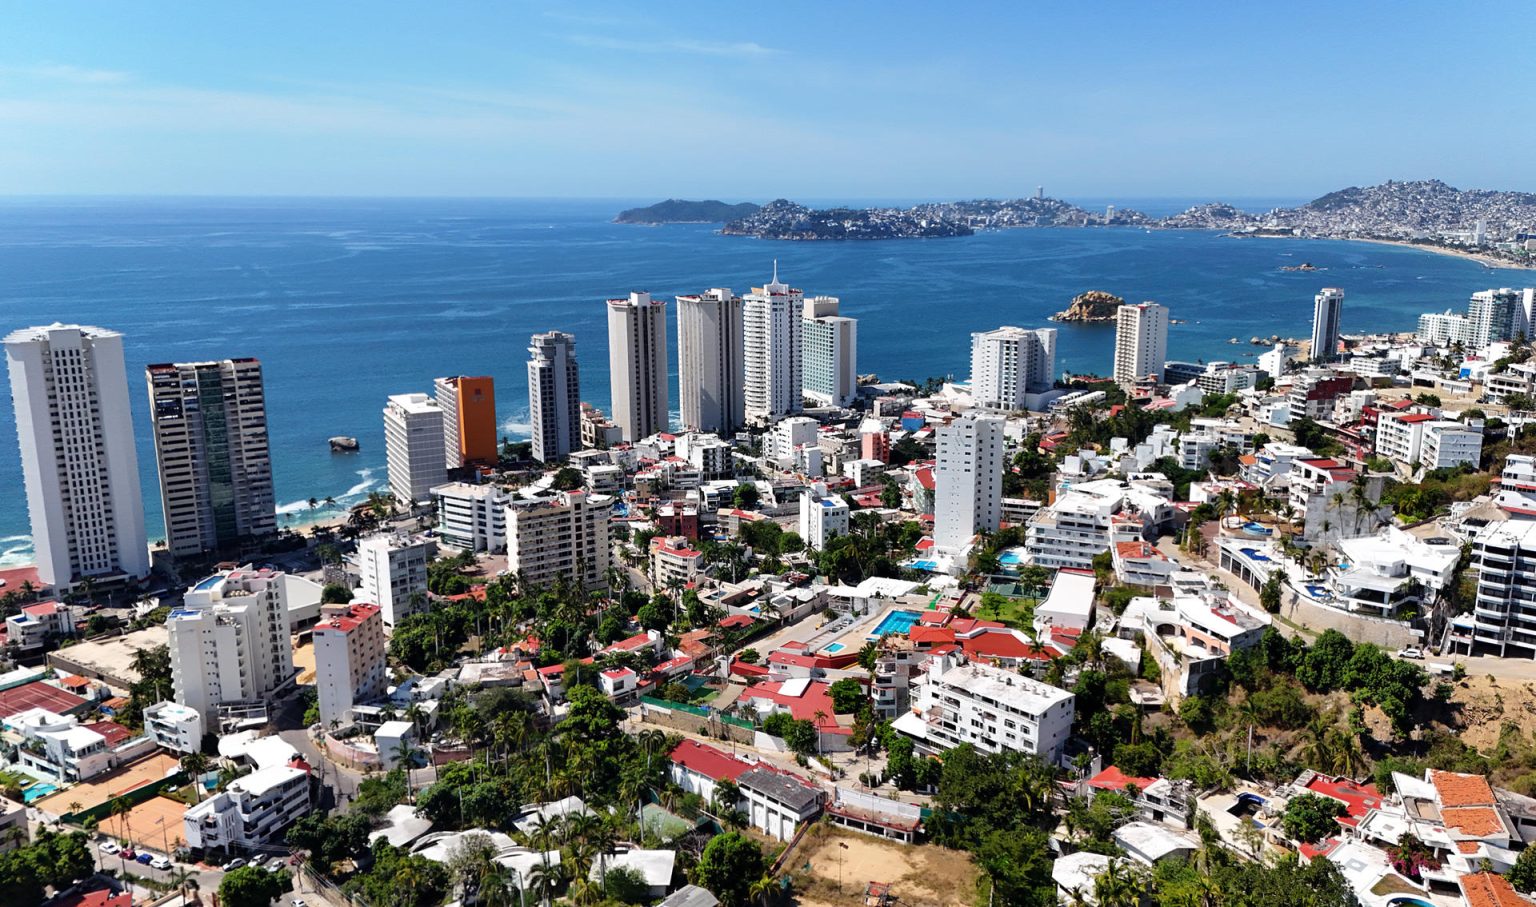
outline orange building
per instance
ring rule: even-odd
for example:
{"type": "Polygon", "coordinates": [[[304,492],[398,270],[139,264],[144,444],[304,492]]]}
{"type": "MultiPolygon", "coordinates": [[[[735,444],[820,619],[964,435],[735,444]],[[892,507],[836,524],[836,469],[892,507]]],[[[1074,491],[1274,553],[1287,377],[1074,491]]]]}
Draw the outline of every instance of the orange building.
{"type": "Polygon", "coordinates": [[[439,406],[444,412],[446,434],[445,442],[449,451],[449,469],[470,465],[494,466],[498,460],[498,428],[496,418],[493,378],[488,376],[438,378],[436,391],[439,406]],[[457,436],[457,454],[455,458],[452,439],[457,436]]]}

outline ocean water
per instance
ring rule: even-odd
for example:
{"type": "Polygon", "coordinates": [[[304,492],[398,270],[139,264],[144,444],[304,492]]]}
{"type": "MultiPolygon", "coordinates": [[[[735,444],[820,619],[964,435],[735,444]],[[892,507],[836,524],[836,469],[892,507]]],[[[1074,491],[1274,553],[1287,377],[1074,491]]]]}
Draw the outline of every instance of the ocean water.
{"type": "MultiPolygon", "coordinates": [[[[859,243],[791,243],[718,236],[708,225],[622,226],[607,221],[631,200],[51,200],[0,201],[0,331],[55,321],[95,324],[124,332],[150,537],[162,526],[142,371],[146,363],[254,356],[264,363],[277,496],[289,520],[309,515],[308,497],[352,502],[385,484],[381,410],[387,394],[427,391],[438,374],[489,374],[495,376],[499,418],[508,437],[527,434],[526,345],[530,334],[557,328],[576,335],[583,398],[606,409],[609,397],[604,299],[638,289],[664,298],[722,285],[741,293],[768,280],[776,258],[781,278],[811,294],[833,294],[859,323],[858,369],[890,379],[967,374],[970,332],[1005,325],[1042,326],[1078,292],[1100,288],[1134,301],[1156,299],[1188,322],[1169,330],[1172,358],[1251,359],[1250,335],[1306,335],[1313,295],[1323,285],[1345,288],[1344,331],[1412,329],[1420,312],[1462,306],[1475,290],[1522,283],[1520,272],[1492,272],[1475,262],[1390,246],[1328,241],[1233,239],[1203,232],[1149,232],[1130,228],[1014,230],[953,239],[859,243]],[[332,435],[356,435],[363,446],[357,455],[332,455],[325,442],[332,435]],[[1279,270],[1305,260],[1325,270],[1308,274],[1279,270]]],[[[0,397],[0,563],[25,562],[31,550],[9,394],[0,397]]],[[[1110,326],[1063,326],[1058,344],[1058,370],[1108,372],[1114,340],[1110,326]]],[[[1156,214],[1187,207],[1187,200],[1115,201],[1156,214]]]]}

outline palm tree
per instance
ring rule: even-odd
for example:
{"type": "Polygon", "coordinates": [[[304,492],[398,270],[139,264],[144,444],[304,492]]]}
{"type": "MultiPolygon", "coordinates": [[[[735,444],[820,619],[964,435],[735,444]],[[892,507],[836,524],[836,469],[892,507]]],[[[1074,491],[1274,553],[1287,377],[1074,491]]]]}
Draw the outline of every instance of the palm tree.
{"type": "Polygon", "coordinates": [[[407,783],[407,794],[410,802],[414,802],[414,796],[411,788],[412,772],[414,761],[417,751],[412,744],[409,739],[403,739],[397,744],[394,754],[398,763],[404,770],[407,783]]]}
{"type": "Polygon", "coordinates": [[[1096,877],[1093,884],[1093,898],[1098,907],[1138,907],[1141,903],[1141,892],[1146,889],[1143,881],[1135,871],[1123,861],[1111,861],[1103,872],[1096,877]]]}
{"type": "Polygon", "coordinates": [[[749,885],[749,897],[761,907],[767,907],[770,896],[774,893],[774,888],[778,884],[771,874],[765,873],[749,885]]]}
{"type": "Polygon", "coordinates": [[[206,755],[197,751],[193,751],[184,755],[180,761],[181,768],[191,777],[198,792],[198,801],[203,797],[204,787],[200,780],[202,774],[207,771],[210,761],[206,755]]]}
{"type": "Polygon", "coordinates": [[[529,873],[528,886],[540,899],[545,907],[549,907],[550,901],[554,893],[560,886],[564,879],[564,870],[560,863],[550,863],[546,857],[543,863],[533,865],[529,873]]]}

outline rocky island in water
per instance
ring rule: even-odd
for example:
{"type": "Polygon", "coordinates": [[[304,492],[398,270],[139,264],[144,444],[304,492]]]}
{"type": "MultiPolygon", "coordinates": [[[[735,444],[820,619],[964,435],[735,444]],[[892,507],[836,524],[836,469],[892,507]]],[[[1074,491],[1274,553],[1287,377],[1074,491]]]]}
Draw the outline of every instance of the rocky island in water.
{"type": "Polygon", "coordinates": [[[1113,323],[1116,319],[1119,308],[1125,304],[1124,299],[1104,291],[1092,290],[1080,294],[1073,298],[1068,308],[1050,317],[1051,321],[1065,323],[1113,323]]]}

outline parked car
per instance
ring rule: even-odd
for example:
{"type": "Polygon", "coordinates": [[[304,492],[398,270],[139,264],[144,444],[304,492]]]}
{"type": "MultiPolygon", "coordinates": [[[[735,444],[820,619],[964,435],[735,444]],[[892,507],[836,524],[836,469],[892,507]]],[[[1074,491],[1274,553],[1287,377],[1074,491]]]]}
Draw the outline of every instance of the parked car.
{"type": "Polygon", "coordinates": [[[287,862],[284,857],[273,857],[267,864],[266,868],[272,872],[277,872],[286,868],[287,862]]]}
{"type": "Polygon", "coordinates": [[[120,855],[127,860],[136,860],[136,852],[130,847],[125,847],[120,851],[120,855]]]}
{"type": "Polygon", "coordinates": [[[149,852],[138,852],[135,858],[136,862],[145,865],[149,865],[155,857],[155,855],[149,852]]]}
{"type": "Polygon", "coordinates": [[[158,870],[169,870],[173,865],[171,860],[164,856],[155,856],[150,863],[151,867],[158,870]]]}
{"type": "Polygon", "coordinates": [[[1410,659],[1422,659],[1424,656],[1423,650],[1418,647],[1407,647],[1402,649],[1397,653],[1399,658],[1410,659]]]}
{"type": "Polygon", "coordinates": [[[101,843],[98,848],[103,854],[114,855],[120,852],[121,848],[116,842],[108,840],[101,843]]]}
{"type": "Polygon", "coordinates": [[[229,872],[243,867],[247,865],[247,861],[243,858],[236,857],[222,865],[221,869],[225,872],[229,872]]]}
{"type": "Polygon", "coordinates": [[[308,907],[303,898],[293,898],[290,902],[290,907],[308,907]]]}

